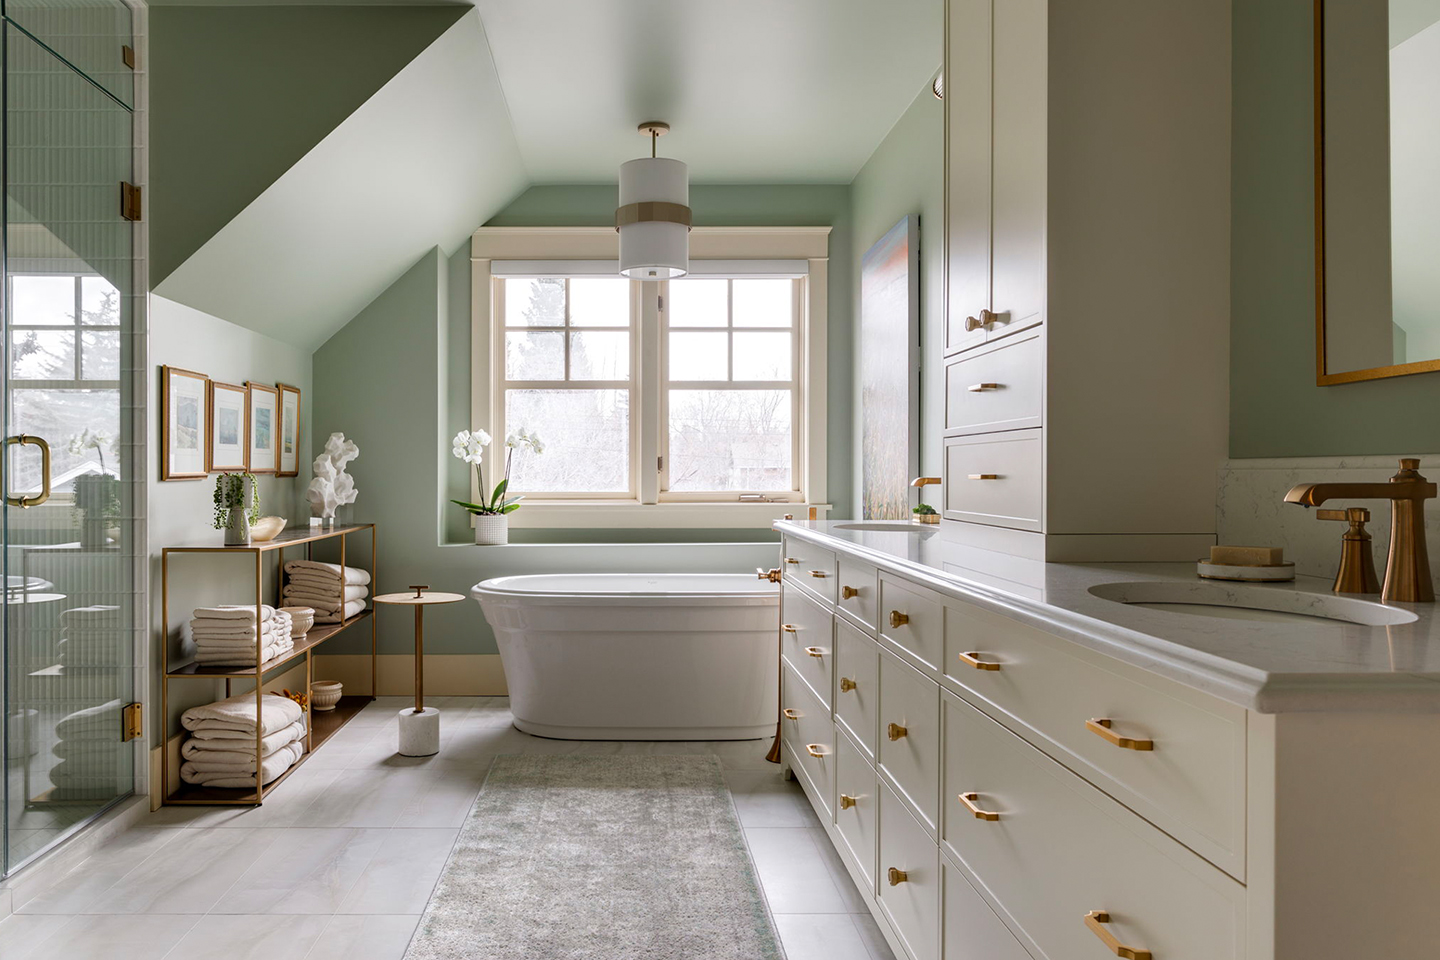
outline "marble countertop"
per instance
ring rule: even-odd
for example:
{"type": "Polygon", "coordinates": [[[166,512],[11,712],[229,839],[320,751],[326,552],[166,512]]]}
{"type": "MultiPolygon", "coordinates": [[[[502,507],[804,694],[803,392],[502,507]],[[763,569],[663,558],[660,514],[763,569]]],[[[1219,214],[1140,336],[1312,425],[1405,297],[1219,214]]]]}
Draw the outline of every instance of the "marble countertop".
{"type": "Polygon", "coordinates": [[[1329,580],[1309,577],[1272,585],[1200,580],[1192,563],[1048,563],[974,548],[949,535],[950,523],[930,526],[897,523],[895,531],[845,529],[845,521],[779,521],[776,530],[861,559],[954,598],[969,602],[1261,713],[1339,711],[1440,712],[1440,611],[1435,604],[1382,604],[1378,600],[1335,596],[1329,580]],[[1148,600],[1230,604],[1308,616],[1303,621],[1283,616],[1272,623],[1222,618],[1133,605],[1148,600]]]}

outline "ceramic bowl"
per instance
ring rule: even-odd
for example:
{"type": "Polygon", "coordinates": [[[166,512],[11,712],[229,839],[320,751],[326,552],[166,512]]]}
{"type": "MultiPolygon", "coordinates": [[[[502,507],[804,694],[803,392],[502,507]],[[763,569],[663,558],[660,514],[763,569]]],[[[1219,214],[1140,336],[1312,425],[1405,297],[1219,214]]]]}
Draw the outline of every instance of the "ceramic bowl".
{"type": "Polygon", "coordinates": [[[285,528],[287,522],[285,518],[277,516],[266,516],[260,518],[250,526],[250,534],[252,541],[261,542],[272,540],[285,528]]]}
{"type": "Polygon", "coordinates": [[[314,624],[315,612],[313,608],[305,607],[281,607],[280,610],[290,615],[292,620],[291,639],[300,639],[304,637],[314,624]]]}
{"type": "Polygon", "coordinates": [[[325,711],[334,710],[342,694],[342,683],[338,681],[318,681],[312,681],[310,688],[310,701],[311,709],[317,711],[325,711]]]}

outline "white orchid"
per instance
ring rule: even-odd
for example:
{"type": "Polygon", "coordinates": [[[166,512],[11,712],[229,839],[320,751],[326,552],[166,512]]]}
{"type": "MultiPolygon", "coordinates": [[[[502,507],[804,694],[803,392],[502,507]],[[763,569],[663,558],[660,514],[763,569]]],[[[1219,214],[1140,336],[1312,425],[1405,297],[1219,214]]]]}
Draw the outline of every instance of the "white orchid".
{"type": "Polygon", "coordinates": [[[475,467],[477,486],[484,498],[476,503],[458,500],[451,501],[477,516],[502,516],[517,510],[522,496],[506,496],[515,449],[527,448],[538,454],[543,451],[544,445],[537,435],[520,428],[509,432],[505,441],[504,478],[487,495],[482,462],[484,448],[492,442],[491,436],[483,430],[460,431],[452,441],[452,454],[475,467]]]}
{"type": "Polygon", "coordinates": [[[538,455],[544,452],[544,444],[537,434],[529,432],[523,427],[509,433],[506,442],[506,446],[512,449],[528,448],[538,455]]]}
{"type": "Polygon", "coordinates": [[[474,431],[463,430],[457,433],[452,443],[452,455],[470,464],[479,465],[482,461],[484,448],[491,443],[491,437],[487,432],[478,429],[474,431]]]}

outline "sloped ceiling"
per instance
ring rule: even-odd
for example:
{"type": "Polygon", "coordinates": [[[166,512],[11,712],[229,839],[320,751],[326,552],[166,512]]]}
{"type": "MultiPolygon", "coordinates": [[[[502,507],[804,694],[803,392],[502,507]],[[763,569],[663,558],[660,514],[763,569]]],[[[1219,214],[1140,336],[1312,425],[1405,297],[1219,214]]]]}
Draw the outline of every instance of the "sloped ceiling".
{"type": "Polygon", "coordinates": [[[528,185],[481,23],[475,10],[464,10],[462,17],[248,205],[155,288],[159,294],[302,348],[317,348],[408,269],[424,251],[439,244],[451,252],[475,229],[528,185]]]}

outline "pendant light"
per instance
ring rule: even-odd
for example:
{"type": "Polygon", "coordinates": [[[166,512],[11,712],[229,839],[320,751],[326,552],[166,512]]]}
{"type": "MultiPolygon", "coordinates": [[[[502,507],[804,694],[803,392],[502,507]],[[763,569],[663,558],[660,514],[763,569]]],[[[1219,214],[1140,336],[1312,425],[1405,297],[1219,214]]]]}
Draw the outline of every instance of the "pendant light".
{"type": "Polygon", "coordinates": [[[620,273],[632,279],[649,280],[682,277],[688,272],[688,236],[691,226],[691,211],[688,204],[688,167],[682,161],[656,157],[657,138],[670,130],[667,122],[649,121],[638,126],[639,133],[652,137],[652,156],[622,163],[619,172],[619,205],[614,216],[618,234],[620,273]]]}

